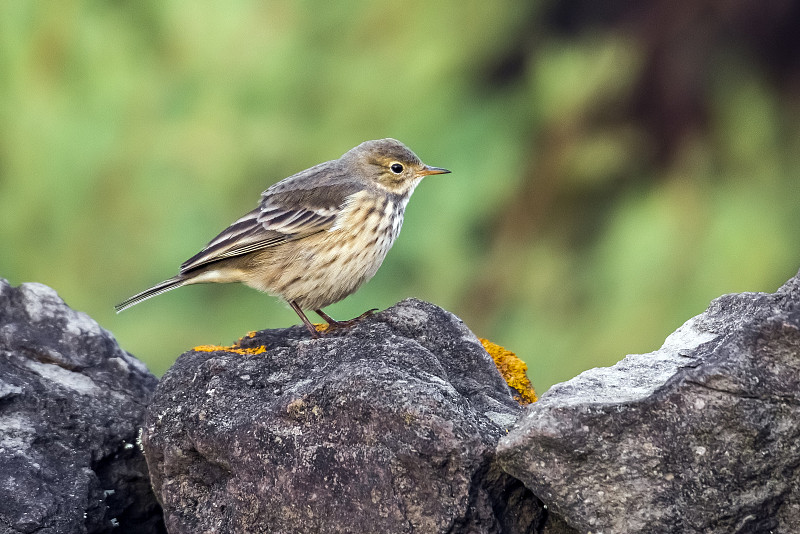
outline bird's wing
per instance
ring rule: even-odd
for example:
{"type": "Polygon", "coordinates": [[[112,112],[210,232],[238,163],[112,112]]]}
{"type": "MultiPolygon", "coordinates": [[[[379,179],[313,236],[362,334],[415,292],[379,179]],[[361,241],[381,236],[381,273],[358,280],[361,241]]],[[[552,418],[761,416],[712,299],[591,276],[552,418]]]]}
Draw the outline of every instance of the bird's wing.
{"type": "Polygon", "coordinates": [[[283,181],[263,193],[259,207],[240,218],[217,236],[200,252],[182,264],[180,272],[183,273],[213,262],[250,253],[287,242],[304,238],[332,227],[339,212],[347,197],[360,189],[354,184],[331,183],[314,186],[307,181],[296,181],[296,187],[291,187],[291,182],[283,181]]]}

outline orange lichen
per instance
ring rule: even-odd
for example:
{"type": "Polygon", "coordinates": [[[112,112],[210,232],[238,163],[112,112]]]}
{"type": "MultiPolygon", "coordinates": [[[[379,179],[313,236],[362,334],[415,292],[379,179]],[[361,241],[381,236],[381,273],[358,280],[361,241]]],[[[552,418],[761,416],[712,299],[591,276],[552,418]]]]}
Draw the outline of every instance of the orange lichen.
{"type": "Polygon", "coordinates": [[[261,346],[249,348],[239,348],[238,343],[228,347],[212,345],[203,345],[192,348],[194,351],[201,352],[209,352],[222,351],[235,353],[241,355],[255,355],[264,353],[267,350],[265,346],[261,346]]]}
{"type": "Polygon", "coordinates": [[[488,340],[480,338],[480,340],[485,349],[492,357],[497,367],[507,384],[519,394],[514,397],[517,402],[522,405],[529,404],[537,401],[537,397],[531,382],[527,376],[527,365],[512,352],[499,345],[495,344],[488,340]]]}
{"type": "Polygon", "coordinates": [[[211,352],[218,351],[227,350],[227,347],[212,345],[202,345],[200,346],[196,346],[191,350],[198,352],[211,352]]]}
{"type": "Polygon", "coordinates": [[[315,323],[314,326],[317,332],[324,332],[328,330],[330,325],[326,324],[319,323],[315,323]]]}
{"type": "Polygon", "coordinates": [[[240,347],[245,340],[254,338],[257,333],[256,331],[252,331],[250,332],[249,332],[238,340],[232,345],[233,348],[237,348],[240,347]]]}

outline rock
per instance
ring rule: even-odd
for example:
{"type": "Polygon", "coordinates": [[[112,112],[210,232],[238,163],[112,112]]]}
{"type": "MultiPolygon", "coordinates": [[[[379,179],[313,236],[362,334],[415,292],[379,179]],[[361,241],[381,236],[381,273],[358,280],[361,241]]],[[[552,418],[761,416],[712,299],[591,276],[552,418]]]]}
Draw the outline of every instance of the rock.
{"type": "Polygon", "coordinates": [[[112,335],[87,316],[66,306],[53,290],[40,284],[25,284],[13,289],[5,280],[0,279],[0,532],[49,534],[80,533],[151,533],[164,532],[159,508],[149,487],[144,459],[134,441],[144,413],[144,405],[158,382],[140,362],[119,348],[112,335]]]}
{"type": "Polygon", "coordinates": [[[206,532],[426,533],[447,532],[539,532],[547,520],[538,500],[519,482],[501,471],[494,461],[494,448],[521,411],[479,340],[452,314],[418,300],[407,300],[348,329],[335,331],[312,341],[303,327],[255,332],[232,347],[199,347],[182,355],[163,378],[147,412],[143,442],[155,492],[164,508],[166,525],[172,534],[206,532]]]}
{"type": "Polygon", "coordinates": [[[655,353],[629,356],[612,367],[587,371],[567,382],[553,387],[536,403],[529,406],[513,430],[499,442],[498,455],[505,470],[520,480],[570,525],[583,532],[669,533],[798,532],[800,519],[800,280],[796,276],[774,294],[748,293],[724,296],[713,301],[707,311],[683,324],[655,353]]]}

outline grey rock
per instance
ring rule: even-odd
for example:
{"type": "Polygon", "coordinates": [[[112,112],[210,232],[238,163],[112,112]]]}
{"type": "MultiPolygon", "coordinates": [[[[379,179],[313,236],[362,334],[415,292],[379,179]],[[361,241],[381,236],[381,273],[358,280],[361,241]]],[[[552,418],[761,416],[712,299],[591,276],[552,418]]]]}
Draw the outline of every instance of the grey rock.
{"type": "Polygon", "coordinates": [[[800,279],[794,277],[774,294],[750,293],[727,295],[714,300],[706,312],[688,321],[667,339],[662,348],[654,353],[628,356],[613,367],[590,370],[547,391],[536,404],[530,405],[513,430],[499,442],[499,462],[572,526],[582,532],[669,533],[800,532],[800,298],[800,279]]]}
{"type": "Polygon", "coordinates": [[[167,527],[171,533],[221,532],[332,533],[540,532],[548,524],[540,503],[521,483],[501,471],[493,460],[496,444],[521,411],[477,338],[452,314],[418,300],[407,300],[351,327],[312,341],[303,327],[259,332],[227,350],[197,350],[184,353],[164,376],[148,410],[142,439],[156,494],[163,506],[167,527]]]}
{"type": "Polygon", "coordinates": [[[155,533],[164,531],[159,508],[150,489],[143,455],[134,444],[146,401],[158,382],[140,362],[119,348],[112,335],[87,316],[66,306],[53,290],[41,284],[23,284],[16,289],[0,278],[0,530],[3,534],[35,532],[39,534],[90,533],[155,533]]]}

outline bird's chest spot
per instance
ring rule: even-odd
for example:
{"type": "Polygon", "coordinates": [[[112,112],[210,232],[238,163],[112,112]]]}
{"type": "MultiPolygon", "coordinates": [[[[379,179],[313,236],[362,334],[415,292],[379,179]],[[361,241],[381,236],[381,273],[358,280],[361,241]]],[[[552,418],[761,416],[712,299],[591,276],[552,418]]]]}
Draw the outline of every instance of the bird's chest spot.
{"type": "Polygon", "coordinates": [[[356,279],[368,279],[376,272],[399,234],[402,224],[405,205],[390,198],[373,196],[365,194],[352,199],[343,211],[342,216],[324,238],[326,245],[316,253],[311,261],[327,272],[331,272],[340,277],[344,276],[356,279]]]}
{"type": "Polygon", "coordinates": [[[389,202],[386,210],[391,212],[391,217],[390,219],[391,223],[390,234],[392,243],[396,240],[400,232],[403,223],[404,215],[404,206],[398,203],[389,202]]]}
{"type": "Polygon", "coordinates": [[[374,244],[375,249],[384,257],[399,235],[402,226],[404,214],[404,206],[395,202],[387,200],[379,212],[371,216],[365,229],[367,233],[371,233],[371,239],[374,244]]]}

